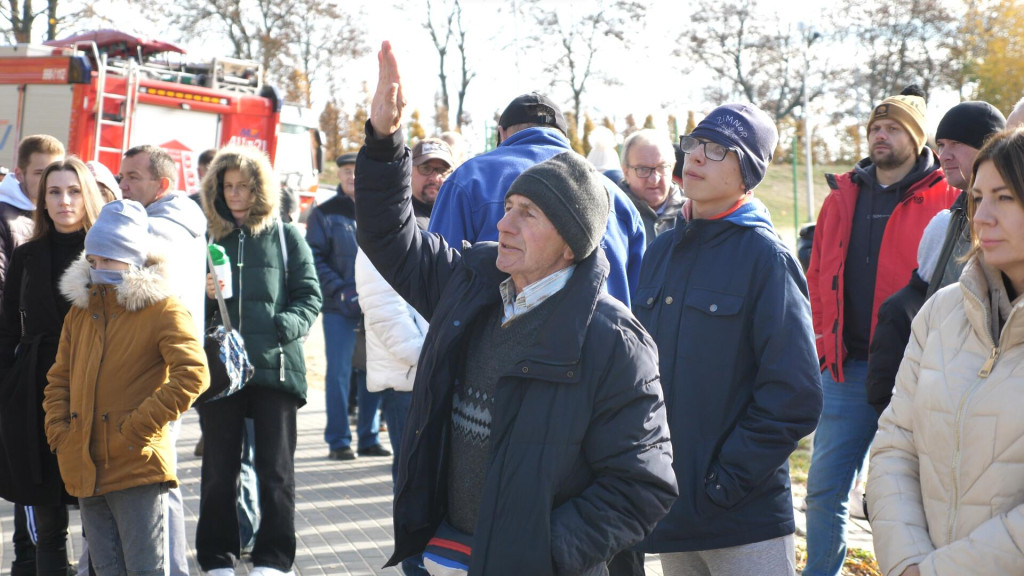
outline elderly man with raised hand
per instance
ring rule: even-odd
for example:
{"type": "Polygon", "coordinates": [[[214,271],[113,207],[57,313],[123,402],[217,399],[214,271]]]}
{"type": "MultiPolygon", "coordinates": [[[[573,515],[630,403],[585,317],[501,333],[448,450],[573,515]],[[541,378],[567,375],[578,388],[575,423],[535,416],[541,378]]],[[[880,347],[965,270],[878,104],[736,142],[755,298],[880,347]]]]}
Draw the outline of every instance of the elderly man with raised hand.
{"type": "Polygon", "coordinates": [[[642,539],[668,510],[677,493],[654,342],[625,307],[602,289],[609,265],[599,245],[611,202],[600,177],[582,157],[568,151],[525,171],[507,190],[497,243],[483,242],[459,252],[438,235],[418,230],[413,219],[409,181],[411,159],[400,129],[404,102],[396,60],[387,41],[379,54],[380,78],[357,171],[358,239],[377,270],[430,322],[413,389],[413,401],[403,441],[394,514],[396,546],[389,566],[424,551],[424,563],[431,574],[510,575],[605,574],[607,558],[642,539]]]}

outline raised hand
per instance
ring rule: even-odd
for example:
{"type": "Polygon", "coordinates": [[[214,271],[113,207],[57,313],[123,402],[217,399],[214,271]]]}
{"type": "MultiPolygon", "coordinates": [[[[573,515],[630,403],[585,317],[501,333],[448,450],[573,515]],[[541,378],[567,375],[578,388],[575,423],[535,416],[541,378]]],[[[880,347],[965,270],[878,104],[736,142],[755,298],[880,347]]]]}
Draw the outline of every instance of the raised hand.
{"type": "Polygon", "coordinates": [[[402,92],[401,81],[396,59],[389,41],[383,41],[381,49],[378,53],[379,75],[377,88],[372,101],[370,121],[376,136],[382,138],[397,132],[401,126],[402,118],[402,111],[406,103],[402,92]]]}

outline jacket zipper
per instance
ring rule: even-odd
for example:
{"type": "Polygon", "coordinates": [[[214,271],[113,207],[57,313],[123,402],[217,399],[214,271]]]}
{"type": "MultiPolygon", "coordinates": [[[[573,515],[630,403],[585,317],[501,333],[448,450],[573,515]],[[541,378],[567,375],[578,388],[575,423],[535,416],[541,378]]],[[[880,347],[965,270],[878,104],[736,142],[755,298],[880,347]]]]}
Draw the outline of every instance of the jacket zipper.
{"type": "Polygon", "coordinates": [[[237,330],[239,334],[242,334],[242,326],[243,318],[241,305],[243,298],[243,282],[244,276],[243,272],[244,260],[244,247],[245,235],[244,228],[239,228],[239,242],[237,258],[238,278],[238,293],[236,296],[238,312],[237,330]]]}
{"type": "MultiPolygon", "coordinates": [[[[975,392],[990,374],[1000,354],[1000,345],[993,341],[991,352],[980,370],[976,381],[966,392],[962,397],[956,412],[955,423],[955,439],[952,465],[953,471],[953,496],[947,530],[947,543],[952,542],[955,528],[959,516],[960,492],[959,482],[961,458],[961,442],[963,426],[964,414],[967,405],[975,392]]],[[[965,291],[978,301],[982,308],[986,327],[991,325],[989,309],[978,296],[969,289],[965,291]]],[[[991,335],[985,334],[991,339],[991,335]]]]}

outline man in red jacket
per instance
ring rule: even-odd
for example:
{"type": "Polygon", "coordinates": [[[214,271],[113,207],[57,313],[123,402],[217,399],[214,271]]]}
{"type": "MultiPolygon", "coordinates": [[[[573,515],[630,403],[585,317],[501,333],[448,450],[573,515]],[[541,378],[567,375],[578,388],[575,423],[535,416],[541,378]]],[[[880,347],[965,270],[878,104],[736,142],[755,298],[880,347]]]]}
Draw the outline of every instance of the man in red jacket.
{"type": "Polygon", "coordinates": [[[948,184],[934,152],[925,146],[925,100],[919,95],[900,95],[885,99],[873,109],[868,125],[869,157],[858,163],[850,173],[826,176],[831,190],[819,214],[809,268],[807,274],[818,355],[823,371],[824,408],[816,433],[808,481],[807,508],[808,560],[804,576],[834,576],[839,573],[846,553],[845,537],[848,494],[863,463],[876,429],[876,415],[866,400],[865,385],[869,345],[880,303],[910,281],[922,232],[934,214],[951,205],[959,191],[948,184]]]}

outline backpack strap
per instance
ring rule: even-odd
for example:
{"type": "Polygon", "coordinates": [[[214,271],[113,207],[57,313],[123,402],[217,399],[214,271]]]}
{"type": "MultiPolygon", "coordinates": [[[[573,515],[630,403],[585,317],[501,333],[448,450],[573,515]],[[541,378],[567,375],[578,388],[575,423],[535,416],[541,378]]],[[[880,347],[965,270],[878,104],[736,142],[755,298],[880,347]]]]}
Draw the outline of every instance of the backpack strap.
{"type": "Polygon", "coordinates": [[[284,272],[286,287],[288,283],[288,251],[282,222],[279,218],[277,221],[277,228],[279,236],[284,265],[284,272]]]}

